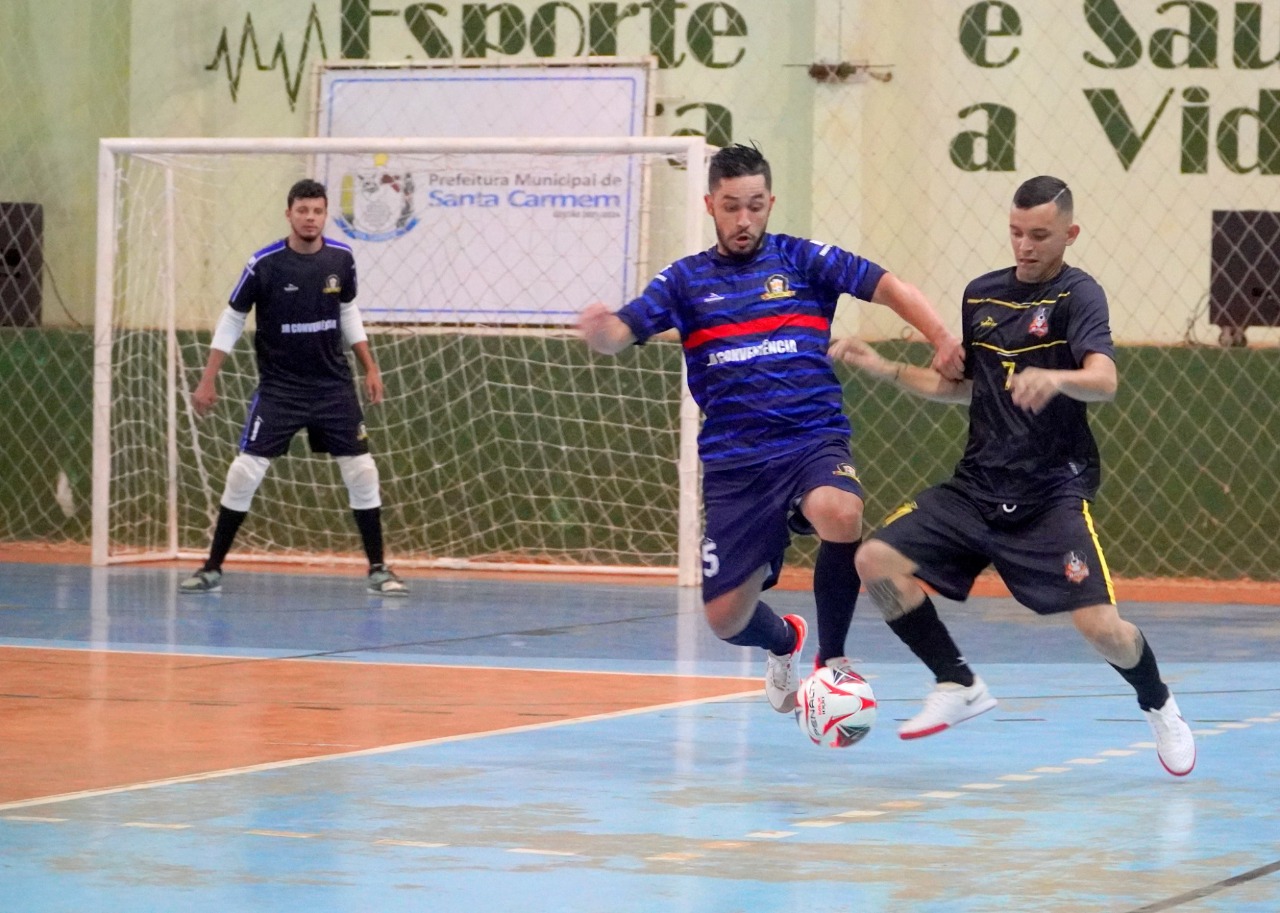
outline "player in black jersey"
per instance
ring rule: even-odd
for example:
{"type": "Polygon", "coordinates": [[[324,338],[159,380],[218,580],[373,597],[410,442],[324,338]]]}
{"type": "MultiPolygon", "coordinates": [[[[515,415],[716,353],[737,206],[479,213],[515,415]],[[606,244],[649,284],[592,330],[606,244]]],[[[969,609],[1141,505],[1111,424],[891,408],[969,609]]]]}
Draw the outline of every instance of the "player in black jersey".
{"type": "Polygon", "coordinates": [[[286,201],[290,235],[256,252],[250,259],[216,327],[203,375],[191,397],[197,414],[206,415],[217,401],[216,377],[242,332],[250,309],[258,309],[254,342],[260,384],[251,401],[237,456],[229,468],[208,559],[202,567],[179,585],[183,593],[211,593],[221,589],[222,565],[272,459],[286,454],[294,434],[306,427],[312,451],[331,454],[338,463],[369,564],[367,588],[371,594],[405,596],[408,588],[384,562],[378,470],[369,451],[363,416],[343,347],[344,340],[363,366],[366,397],[375,404],[383,399],[384,387],[355,303],[356,271],[351,247],[322,235],[327,216],[327,189],[315,180],[302,180],[292,185],[286,201]]]}
{"type": "Polygon", "coordinates": [[[1087,403],[1112,400],[1118,383],[1105,293],[1089,274],[1064,262],[1065,249],[1078,237],[1070,189],[1058,178],[1041,176],[1021,184],[1013,199],[1009,231],[1016,265],[975,278],[965,290],[962,307],[965,378],[954,382],[930,369],[886,361],[862,341],[844,338],[832,344],[830,354],[926,399],[969,404],[969,438],[954,475],[898,510],[859,550],[856,564],[869,593],[896,634],[933,672],[938,683],[921,712],[899,728],[902,739],[926,737],[995,707],[996,701],[964,660],[918,579],[952,600],[965,600],[978,573],[993,564],[1017,600],[1041,615],[1068,612],[1077,629],[1133,687],[1155,735],[1159,758],[1171,775],[1188,775],[1196,762],[1194,738],[1161,676],[1153,652],[1139,629],[1119,616],[1112,583],[1089,509],[1100,483],[1099,451],[1088,424],[1087,403]]]}

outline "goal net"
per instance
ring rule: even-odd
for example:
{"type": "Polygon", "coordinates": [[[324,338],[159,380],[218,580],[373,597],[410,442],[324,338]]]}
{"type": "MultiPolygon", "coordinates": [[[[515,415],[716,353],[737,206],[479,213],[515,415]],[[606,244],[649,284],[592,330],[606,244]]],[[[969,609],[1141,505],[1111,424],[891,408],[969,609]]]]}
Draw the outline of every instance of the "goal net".
{"type": "MultiPolygon", "coordinates": [[[[285,193],[294,180],[316,176],[329,190],[329,236],[353,246],[359,279],[357,299],[388,394],[381,405],[364,404],[371,448],[379,466],[388,557],[398,565],[680,572],[682,583],[695,583],[698,540],[696,435],[698,416],[685,391],[679,345],[657,343],[616,358],[593,355],[575,332],[576,315],[591,300],[616,307],[630,298],[666,263],[703,246],[704,143],[701,137],[594,139],[503,139],[103,140],[99,168],[99,238],[94,358],[93,558],[98,563],[204,556],[224,483],[257,379],[250,324],[218,375],[219,400],[209,416],[197,417],[189,399],[207,357],[213,327],[251,253],[287,234],[285,193]]],[[[363,561],[344,486],[334,460],[310,454],[304,431],[267,472],[232,556],[277,561],[363,561]]]]}

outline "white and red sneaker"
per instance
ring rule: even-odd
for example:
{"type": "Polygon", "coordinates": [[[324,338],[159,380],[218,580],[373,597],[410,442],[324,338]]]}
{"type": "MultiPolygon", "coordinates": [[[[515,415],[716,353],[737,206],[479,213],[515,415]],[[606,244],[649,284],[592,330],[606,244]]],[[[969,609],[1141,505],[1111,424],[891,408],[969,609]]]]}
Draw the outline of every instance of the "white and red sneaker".
{"type": "Polygon", "coordinates": [[[782,617],[794,630],[796,635],[795,644],[791,653],[780,656],[766,650],[765,692],[771,706],[778,712],[789,713],[795,709],[800,680],[796,666],[796,662],[803,647],[807,634],[807,624],[803,618],[797,615],[791,614],[782,617]]]}
{"type": "Polygon", "coordinates": [[[1170,774],[1180,777],[1189,774],[1194,767],[1196,759],[1196,748],[1193,734],[1181,714],[1174,698],[1171,694],[1161,708],[1144,711],[1155,737],[1158,757],[1162,765],[1170,774]]]}
{"type": "Polygon", "coordinates": [[[998,702],[991,695],[981,678],[975,677],[974,685],[967,687],[951,682],[938,683],[925,699],[923,710],[903,724],[898,731],[900,738],[906,740],[920,738],[936,734],[994,708],[998,702]]]}

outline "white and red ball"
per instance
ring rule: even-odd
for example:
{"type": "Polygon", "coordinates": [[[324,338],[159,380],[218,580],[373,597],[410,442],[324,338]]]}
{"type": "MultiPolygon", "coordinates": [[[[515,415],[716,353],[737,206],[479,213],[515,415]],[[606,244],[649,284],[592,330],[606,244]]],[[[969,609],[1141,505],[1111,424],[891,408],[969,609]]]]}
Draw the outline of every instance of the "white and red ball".
{"type": "Polygon", "coordinates": [[[798,724],[813,743],[829,747],[843,748],[855,744],[868,734],[876,718],[876,701],[872,688],[864,678],[851,670],[840,668],[823,667],[801,682],[795,712],[798,724]]]}

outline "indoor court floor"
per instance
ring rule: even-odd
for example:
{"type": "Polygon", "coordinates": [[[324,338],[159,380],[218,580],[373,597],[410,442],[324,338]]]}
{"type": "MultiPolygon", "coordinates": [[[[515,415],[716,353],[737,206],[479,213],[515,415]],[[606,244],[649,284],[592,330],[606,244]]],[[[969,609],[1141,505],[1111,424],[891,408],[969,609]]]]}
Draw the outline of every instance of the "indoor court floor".
{"type": "MultiPolygon", "coordinates": [[[[761,693],[762,655],[720,643],[705,628],[696,594],[667,585],[411,573],[408,599],[369,597],[352,573],[277,573],[230,568],[221,594],[179,597],[175,588],[186,567],[0,563],[0,911],[424,911],[428,913],[771,913],[788,909],[832,913],[1156,913],[1277,913],[1280,897],[1280,605],[1130,602],[1121,610],[1145,631],[1198,739],[1198,766],[1184,779],[1164,772],[1129,687],[1084,644],[1066,619],[1040,619],[1004,598],[938,603],[967,656],[1001,702],[994,711],[935,737],[904,743],[894,732],[931,686],[927,672],[892,635],[863,596],[848,650],[876,690],[880,719],[864,742],[843,751],[810,746],[791,716],[772,712],[761,693]]],[[[776,590],[767,601],[813,620],[811,594],[776,590]]]]}

